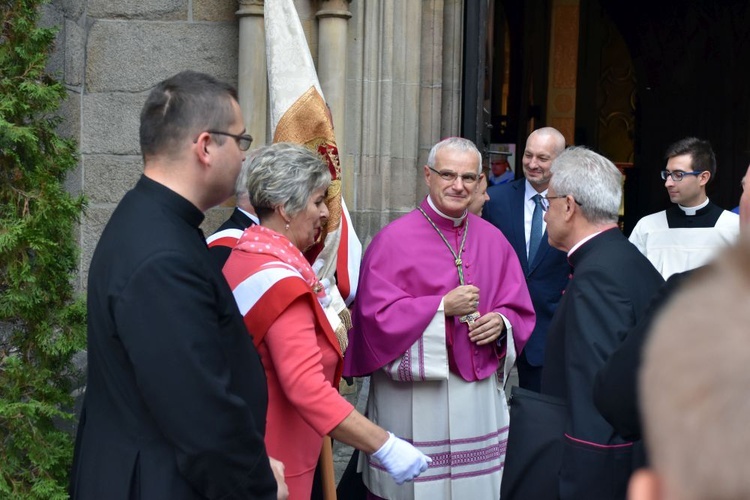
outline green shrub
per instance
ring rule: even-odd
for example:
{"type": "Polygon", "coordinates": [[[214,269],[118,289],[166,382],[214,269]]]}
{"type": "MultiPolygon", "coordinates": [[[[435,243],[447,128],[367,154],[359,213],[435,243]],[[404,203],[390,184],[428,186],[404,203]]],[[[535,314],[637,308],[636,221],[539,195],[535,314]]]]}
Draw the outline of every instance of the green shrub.
{"type": "Polygon", "coordinates": [[[0,4],[0,184],[0,498],[66,498],[67,480],[72,453],[72,437],[58,426],[60,422],[72,420],[72,355],[85,347],[85,308],[82,300],[76,299],[72,283],[76,272],[78,251],[74,236],[76,224],[84,207],[84,199],[67,194],[63,184],[66,174],[77,165],[75,141],[59,137],[56,130],[60,120],[55,113],[66,94],[64,86],[47,74],[45,68],[56,30],[37,27],[41,0],[3,0],[0,4]]]}

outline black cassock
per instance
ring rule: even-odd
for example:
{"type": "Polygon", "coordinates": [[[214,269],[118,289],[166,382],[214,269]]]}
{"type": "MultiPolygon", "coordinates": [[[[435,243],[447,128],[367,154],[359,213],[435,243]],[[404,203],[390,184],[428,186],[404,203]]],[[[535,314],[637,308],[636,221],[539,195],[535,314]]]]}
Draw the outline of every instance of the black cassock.
{"type": "Polygon", "coordinates": [[[620,435],[628,439],[641,439],[642,429],[638,397],[638,371],[640,367],[643,348],[654,321],[663,308],[684,285],[685,281],[698,269],[672,275],[654,296],[644,316],[628,334],[626,339],[622,344],[610,357],[598,374],[594,388],[594,401],[602,415],[610,422],[620,435]]]}
{"type": "Polygon", "coordinates": [[[144,176],[119,204],[101,236],[90,267],[88,289],[88,383],[79,427],[71,481],[72,499],[194,499],[211,498],[276,499],[276,486],[263,443],[268,395],[264,371],[226,281],[211,260],[199,225],[204,215],[186,199],[144,176]]]}
{"type": "MultiPolygon", "coordinates": [[[[228,229],[236,229],[242,231],[256,223],[236,206],[231,215],[214,233],[215,234],[228,229]]],[[[228,259],[232,250],[233,246],[214,245],[208,248],[210,254],[217,267],[221,270],[228,259]]]]}
{"type": "MultiPolygon", "coordinates": [[[[512,464],[515,457],[528,458],[528,463],[521,464],[525,472],[514,486],[515,495],[506,495],[505,476],[503,482],[504,499],[521,498],[575,500],[604,500],[625,498],[627,483],[633,467],[633,444],[621,437],[596,409],[593,399],[593,387],[596,375],[608,358],[624,340],[628,332],[643,315],[652,296],[665,281],[650,263],[622,234],[617,227],[603,232],[583,244],[568,258],[575,271],[553,317],[548,333],[541,393],[557,399],[565,408],[559,428],[564,430],[555,453],[561,457],[556,466],[541,470],[531,455],[512,448],[514,419],[511,420],[508,454],[506,468],[518,469],[518,463],[512,464]],[[540,485],[553,486],[539,492],[540,485]]],[[[551,463],[537,458],[538,463],[551,463]]]]}

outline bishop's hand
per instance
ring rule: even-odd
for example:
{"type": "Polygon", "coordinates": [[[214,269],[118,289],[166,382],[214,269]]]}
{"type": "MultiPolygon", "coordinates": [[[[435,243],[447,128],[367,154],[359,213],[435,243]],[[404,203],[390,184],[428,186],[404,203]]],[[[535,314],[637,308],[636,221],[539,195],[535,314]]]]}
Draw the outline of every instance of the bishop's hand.
{"type": "Polygon", "coordinates": [[[500,314],[495,312],[491,312],[482,316],[475,321],[469,324],[469,337],[471,341],[479,345],[483,345],[495,342],[505,333],[506,329],[505,323],[500,314]]]}
{"type": "Polygon", "coordinates": [[[449,292],[443,298],[444,310],[446,316],[462,316],[476,312],[479,304],[479,290],[476,286],[470,285],[460,285],[449,292]]]}

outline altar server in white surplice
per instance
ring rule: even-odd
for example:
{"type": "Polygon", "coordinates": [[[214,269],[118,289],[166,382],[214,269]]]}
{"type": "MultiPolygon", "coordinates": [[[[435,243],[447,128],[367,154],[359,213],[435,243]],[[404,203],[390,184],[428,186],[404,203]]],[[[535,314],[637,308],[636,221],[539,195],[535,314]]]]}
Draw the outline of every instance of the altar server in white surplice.
{"type": "Polygon", "coordinates": [[[712,203],[706,195],[706,186],[716,173],[716,160],[709,141],[689,137],[676,142],[666,150],[667,166],[660,173],[674,207],[646,216],[638,222],[629,239],[651,262],[665,279],[675,273],[683,272],[706,264],[723,248],[735,242],[739,233],[739,216],[712,203]]]}

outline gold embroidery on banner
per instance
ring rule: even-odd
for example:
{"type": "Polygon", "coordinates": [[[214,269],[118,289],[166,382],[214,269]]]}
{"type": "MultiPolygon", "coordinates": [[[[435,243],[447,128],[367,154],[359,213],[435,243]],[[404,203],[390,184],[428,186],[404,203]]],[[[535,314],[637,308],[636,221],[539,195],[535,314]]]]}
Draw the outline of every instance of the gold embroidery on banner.
{"type": "Polygon", "coordinates": [[[329,112],[325,102],[313,85],[284,113],[278,123],[274,135],[273,142],[290,142],[304,145],[313,151],[317,151],[321,158],[328,165],[332,181],[327,193],[326,202],[329,212],[328,221],[316,243],[323,243],[328,233],[336,231],[340,227],[342,214],[341,195],[342,188],[340,159],[335,141],[333,126],[329,119],[329,112]]]}
{"type": "Polygon", "coordinates": [[[332,177],[332,182],[328,189],[325,201],[329,211],[328,222],[321,235],[321,241],[325,241],[325,237],[329,232],[333,232],[337,230],[341,223],[342,210],[341,201],[342,184],[340,173],[340,165],[337,147],[321,139],[315,139],[305,144],[308,148],[318,153],[328,166],[332,177]]]}
{"type": "Polygon", "coordinates": [[[325,101],[313,85],[283,114],[278,123],[274,135],[273,142],[291,142],[301,144],[306,144],[314,139],[319,138],[335,144],[335,137],[332,125],[328,119],[328,111],[325,101]]]}

